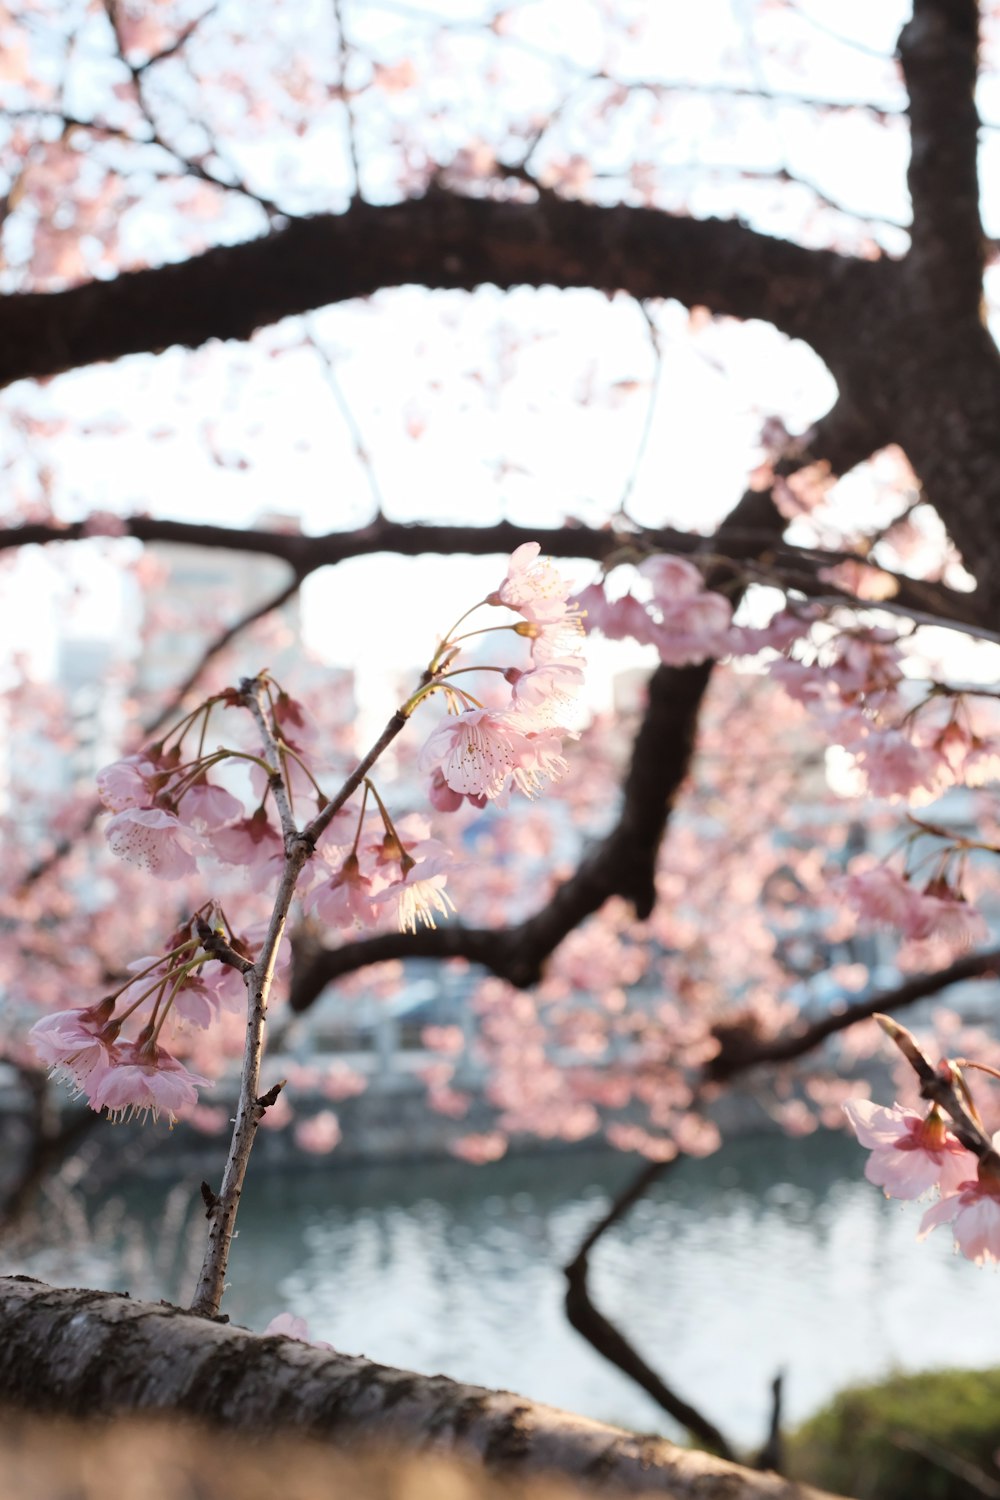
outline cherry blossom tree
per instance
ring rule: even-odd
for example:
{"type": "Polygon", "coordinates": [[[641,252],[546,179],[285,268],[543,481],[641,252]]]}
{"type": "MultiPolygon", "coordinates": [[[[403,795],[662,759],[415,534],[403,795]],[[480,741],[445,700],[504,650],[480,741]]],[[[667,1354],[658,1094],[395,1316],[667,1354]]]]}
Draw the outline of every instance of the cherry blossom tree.
{"type": "MultiPolygon", "coordinates": [[[[725,20],[711,74],[695,75],[659,8],[591,4],[569,32],[558,6],[460,7],[452,17],[392,3],[277,11],[266,28],[242,6],[33,3],[2,14],[0,164],[5,181],[0,361],[8,503],[0,547],[19,597],[36,551],[125,569],[146,598],[145,640],[180,627],[156,581],[156,543],[278,560],[285,576],[270,596],[212,621],[176,681],[150,696],[138,656],[115,662],[123,740],[98,789],[56,799],[23,754],[7,776],[3,1046],[33,1100],[34,1126],[10,1212],[103,1112],[183,1115],[218,1126],[197,1090],[242,1051],[241,975],[259,1012],[227,1176],[205,1199],[217,1240],[230,1234],[250,1140],[279,1095],[257,1091],[264,976],[293,1015],[306,1016],[326,987],[360,973],[392,986],[407,958],[470,965],[496,1128],[455,1134],[461,1155],[487,1161],[520,1132],[573,1141],[601,1131],[643,1166],[567,1268],[570,1320],[709,1447],[731,1453],[721,1428],[687,1404],[595,1308],[586,1283],[589,1250],[674,1161],[719,1145],[711,1107],[721,1090],[756,1069],[773,1083],[771,1113],[792,1133],[840,1121],[847,1101],[875,1183],[904,1197],[940,1188],[924,1225],[948,1222],[970,1259],[999,1256],[989,1086],[973,1108],[959,1057],[995,1068],[997,1043],[944,1010],[927,1040],[896,1028],[904,1102],[887,1111],[835,1069],[883,1044],[870,1022],[998,967],[985,916],[997,878],[995,674],[999,357],[988,327],[993,259],[981,186],[995,139],[988,109],[999,15],[973,0],[913,0],[854,36],[803,5],[761,3],[725,20]],[[372,558],[497,558],[482,607],[516,616],[475,680],[454,665],[463,623],[438,622],[421,679],[385,710],[395,736],[432,688],[453,710],[420,744],[393,744],[394,767],[421,794],[399,809],[374,769],[338,706],[263,671],[289,599],[372,558]],[[652,668],[638,709],[572,723],[568,705],[587,692],[586,651],[603,638],[652,668]],[[680,463],[684,373],[748,390],[702,428],[697,467],[680,463]],[[282,490],[278,519],[246,527],[221,523],[222,498],[179,520],[176,477],[192,493],[247,499],[282,490]],[[40,1060],[64,1071],[95,1108],[60,1119],[26,1034],[31,1021],[40,1060]],[[825,968],[843,983],[842,1001],[818,1019],[799,1013],[802,980],[825,968]],[[898,982],[872,993],[866,933],[896,933],[898,982]],[[307,479],[323,495],[323,524],[300,524],[285,497],[307,479]],[[483,851],[465,880],[444,852],[446,827],[483,851]],[[186,1023],[182,1055],[160,1038],[168,1012],[186,1023]],[[186,914],[163,931],[162,879],[186,914]],[[198,868],[209,847],[220,870],[206,899],[198,868]]],[[[27,660],[8,674],[10,742],[74,748],[62,699],[27,660]]],[[[411,657],[413,601],[371,575],[353,623],[359,644],[386,616],[411,657]]],[[[429,1102],[460,1119],[464,1107],[446,1032],[429,1102]]],[[[197,1306],[217,1312],[225,1260],[216,1255],[197,1306]]],[[[337,1122],[299,1126],[333,1148],[337,1122]]]]}

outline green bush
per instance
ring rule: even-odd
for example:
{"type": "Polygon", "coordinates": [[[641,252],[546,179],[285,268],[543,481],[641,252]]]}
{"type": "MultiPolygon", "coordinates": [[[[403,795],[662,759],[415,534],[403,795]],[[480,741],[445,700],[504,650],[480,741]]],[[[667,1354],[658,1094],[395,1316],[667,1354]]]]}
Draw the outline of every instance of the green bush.
{"type": "Polygon", "coordinates": [[[980,1371],[948,1370],[893,1377],[882,1384],[845,1390],[787,1440],[787,1467],[791,1476],[860,1500],[982,1500],[983,1494],[1000,1496],[1000,1471],[994,1458],[1000,1448],[1000,1368],[980,1371]]]}

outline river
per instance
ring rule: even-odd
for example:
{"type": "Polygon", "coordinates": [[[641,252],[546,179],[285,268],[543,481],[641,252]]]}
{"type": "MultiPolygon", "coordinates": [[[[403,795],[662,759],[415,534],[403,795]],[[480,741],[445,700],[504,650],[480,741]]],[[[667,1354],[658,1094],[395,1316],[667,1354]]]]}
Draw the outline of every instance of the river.
{"type": "MultiPolygon", "coordinates": [[[[889,1203],[861,1177],[865,1155],[852,1139],[822,1134],[795,1141],[768,1136],[735,1141],[709,1160],[683,1162],[595,1253],[592,1282],[595,1298],[672,1384],[741,1445],[760,1444],[767,1425],[770,1380],[779,1367],[786,1373],[786,1418],[791,1424],[811,1413],[842,1386],[899,1369],[1000,1363],[1000,1279],[953,1255],[946,1229],[916,1244],[920,1206],[889,1203]]],[[[307,1162],[299,1169],[249,1174],[225,1307],[234,1321],[260,1330],[280,1310],[305,1316],[313,1334],[342,1350],[392,1364],[513,1390],[608,1421],[676,1436],[676,1431],[651,1400],[591,1351],[564,1320],[560,1266],[637,1164],[615,1153],[522,1156],[479,1169],[457,1162],[338,1168],[335,1157],[307,1162]]],[[[137,1179],[83,1210],[71,1200],[50,1216],[49,1243],[24,1248],[13,1268],[59,1284],[128,1289],[135,1295],[176,1300],[189,1294],[205,1228],[196,1175],[177,1187],[137,1179]]]]}

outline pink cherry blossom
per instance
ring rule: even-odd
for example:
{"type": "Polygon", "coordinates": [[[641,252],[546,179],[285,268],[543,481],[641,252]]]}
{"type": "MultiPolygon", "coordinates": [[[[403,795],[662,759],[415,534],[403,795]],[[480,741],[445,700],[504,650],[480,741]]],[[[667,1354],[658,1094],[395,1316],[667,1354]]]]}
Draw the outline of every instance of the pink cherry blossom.
{"type": "Polygon", "coordinates": [[[210,1081],[189,1071],[164,1048],[149,1040],[121,1044],[111,1065],[89,1090],[91,1107],[97,1111],[106,1109],[112,1118],[123,1121],[137,1116],[143,1121],[151,1115],[154,1121],[163,1113],[173,1125],[181,1112],[197,1103],[197,1087],[208,1085],[210,1081]]]}
{"type": "Polygon", "coordinates": [[[918,890],[899,872],[887,865],[880,865],[868,870],[850,874],[839,885],[849,903],[869,920],[898,929],[906,938],[919,942],[936,936],[959,948],[966,948],[988,936],[988,927],[982,916],[943,876],[933,880],[922,890],[918,890]]]}
{"type": "Polygon", "coordinates": [[[647,558],[640,566],[640,571],[652,581],[654,599],[659,607],[669,606],[679,601],[693,598],[704,591],[704,581],[700,570],[687,559],[674,555],[665,554],[647,558]]]}
{"type": "MultiPolygon", "coordinates": [[[[851,746],[866,777],[870,793],[876,797],[913,799],[915,792],[937,796],[951,779],[945,759],[929,748],[916,745],[899,730],[892,729],[872,734],[860,744],[851,746]]],[[[920,800],[930,800],[925,794],[920,800]]]]}
{"type": "Polygon", "coordinates": [[[415,932],[418,921],[429,928],[435,928],[434,912],[446,917],[456,909],[444,887],[452,863],[442,856],[424,860],[411,866],[401,879],[393,882],[373,898],[376,904],[386,906],[396,917],[401,931],[415,932]]]}
{"type": "Polygon", "coordinates": [[[728,634],[732,621],[732,604],[720,594],[706,591],[694,596],[681,598],[669,604],[657,600],[662,618],[653,638],[663,662],[674,666],[693,665],[728,652],[728,634]]]}
{"type": "Polygon", "coordinates": [[[113,817],[104,831],[112,854],[146,870],[158,878],[171,880],[198,872],[194,854],[203,852],[204,845],[195,832],[180,822],[177,816],[160,808],[129,807],[113,817]]]}
{"type": "Polygon", "coordinates": [[[483,709],[475,709],[449,718],[433,732],[421,751],[418,764],[422,770],[440,769],[445,782],[455,792],[492,799],[499,795],[526,747],[525,738],[508,715],[483,709]]]}
{"type": "Polygon", "coordinates": [[[562,740],[558,733],[529,733],[518,753],[512,773],[512,781],[525,796],[532,797],[537,793],[547,780],[555,781],[561,778],[568,769],[568,763],[561,754],[562,740]]]}
{"type": "MultiPolygon", "coordinates": [[[[734,626],[730,633],[730,651],[734,654],[754,655],[767,648],[779,652],[785,652],[794,644],[808,634],[817,612],[808,606],[792,611],[787,609],[776,612],[765,627],[734,626]]],[[[771,673],[778,664],[772,662],[771,673]]]]}
{"type": "Polygon", "coordinates": [[[32,1026],[28,1034],[29,1041],[40,1058],[58,1075],[66,1078],[81,1089],[97,1079],[110,1065],[118,1028],[112,1020],[114,1001],[109,999],[90,1007],[57,1012],[43,1018],[32,1026]]]}
{"type": "Polygon", "coordinates": [[[480,1165],[495,1161],[504,1156],[507,1150],[508,1142],[507,1136],[499,1131],[477,1134],[470,1134],[459,1138],[450,1144],[449,1149],[453,1154],[470,1163],[480,1165]]]}
{"type": "Polygon", "coordinates": [[[584,674],[578,659],[540,664],[525,672],[512,668],[505,674],[512,687],[512,705],[519,725],[536,729],[551,728],[571,721],[577,698],[583,686],[584,674]]]}
{"type": "Polygon", "coordinates": [[[244,813],[243,804],[224,788],[208,781],[203,775],[187,788],[179,800],[179,811],[186,823],[192,824],[202,830],[215,830],[233,822],[244,813]]]}
{"type": "Polygon", "coordinates": [[[108,809],[117,813],[129,808],[151,807],[160,783],[162,768],[145,754],[125,757],[103,768],[97,775],[97,788],[101,800],[108,809]]]}
{"type": "Polygon", "coordinates": [[[956,1246],[965,1257],[980,1265],[988,1261],[1000,1261],[1000,1181],[993,1170],[988,1168],[985,1162],[979,1164],[978,1178],[973,1173],[959,1191],[931,1206],[922,1217],[918,1238],[922,1239],[942,1223],[951,1223],[956,1246]]]}
{"type": "Polygon", "coordinates": [[[656,624],[645,604],[629,592],[610,602],[602,595],[603,605],[597,604],[596,595],[587,590],[587,615],[584,627],[589,631],[597,627],[609,640],[633,639],[642,644],[651,644],[655,636],[656,624]]]}
{"type": "Polygon", "coordinates": [[[882,864],[871,869],[851,873],[843,880],[835,883],[835,888],[842,892],[846,900],[865,918],[876,923],[906,930],[911,922],[914,902],[914,891],[908,880],[893,867],[882,864]]]}
{"type": "Polygon", "coordinates": [[[886,1109],[865,1099],[844,1103],[843,1108],[861,1144],[872,1152],[865,1169],[866,1179],[883,1188],[886,1196],[901,1199],[916,1199],[937,1188],[944,1197],[957,1192],[961,1184],[975,1176],[978,1163],[974,1154],[967,1150],[948,1128],[940,1113],[932,1109],[926,1118],[898,1104],[886,1109]]]}
{"type": "Polygon", "coordinates": [[[533,663],[537,665],[547,665],[551,662],[568,658],[574,655],[585,632],[583,619],[579,611],[568,607],[561,615],[544,618],[527,608],[523,612],[525,617],[513,627],[516,633],[530,640],[530,650],[533,663]]]}
{"type": "Polygon", "coordinates": [[[488,603],[502,604],[521,613],[531,610],[534,619],[558,619],[564,612],[571,587],[558,572],[551,559],[540,555],[540,543],[526,542],[517,548],[509,559],[507,574],[498,589],[487,598],[488,603]]]}
{"type": "Polygon", "coordinates": [[[281,836],[271,823],[264,808],[260,808],[249,818],[243,818],[222,828],[213,830],[206,834],[206,843],[215,857],[225,864],[243,866],[255,888],[262,889],[280,872],[284,862],[284,845],[281,836]]]}
{"type": "Polygon", "coordinates": [[[484,796],[477,796],[456,792],[447,784],[440,766],[436,766],[431,773],[431,779],[428,791],[428,799],[432,807],[439,812],[448,813],[456,811],[467,801],[472,805],[480,809],[487,805],[488,799],[484,796]]]}
{"type": "Polygon", "coordinates": [[[882,629],[873,629],[864,634],[850,635],[842,638],[840,655],[827,670],[829,679],[834,682],[843,697],[848,698],[859,695],[883,694],[894,689],[903,677],[898,639],[894,632],[882,629]]]}
{"type": "Polygon", "coordinates": [[[906,936],[915,939],[938,937],[963,950],[988,937],[989,929],[983,917],[944,877],[929,882],[922,892],[915,892],[909,924],[903,929],[906,936]]]}
{"type": "Polygon", "coordinates": [[[342,1134],[337,1115],[331,1110],[322,1110],[309,1118],[298,1122],[294,1131],[296,1143],[303,1150],[317,1155],[327,1154],[339,1144],[342,1134]]]}
{"type": "Polygon", "coordinates": [[[578,610],[583,622],[583,628],[587,634],[596,629],[607,635],[606,624],[611,606],[601,582],[596,582],[589,585],[578,594],[577,601],[578,610]]]}
{"type": "Polygon", "coordinates": [[[371,880],[362,874],[357,855],[350,851],[337,870],[315,887],[305,899],[305,909],[330,926],[360,928],[371,925],[374,910],[371,880]]]}
{"type": "Polygon", "coordinates": [[[216,1011],[241,1011],[246,997],[246,985],[242,974],[237,968],[213,959],[204,964],[199,971],[200,984],[210,1003],[216,1011]]]}

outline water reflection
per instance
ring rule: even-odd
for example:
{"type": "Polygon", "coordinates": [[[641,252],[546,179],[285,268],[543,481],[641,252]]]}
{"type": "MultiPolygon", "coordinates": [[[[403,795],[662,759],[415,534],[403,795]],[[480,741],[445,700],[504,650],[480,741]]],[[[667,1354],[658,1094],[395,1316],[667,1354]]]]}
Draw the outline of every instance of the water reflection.
{"type": "MultiPolygon", "coordinates": [[[[683,1162],[631,1215],[594,1256],[593,1287],[599,1302],[678,1388],[741,1443],[760,1442],[766,1425],[768,1384],[778,1366],[786,1369],[789,1419],[805,1416],[842,1385],[896,1368],[1000,1362],[998,1278],[954,1257],[944,1231],[921,1247],[914,1240],[920,1209],[888,1203],[859,1176],[863,1158],[855,1143],[835,1135],[794,1142],[768,1138],[736,1142],[706,1162],[683,1162]]],[[[564,1321],[560,1267],[636,1165],[618,1155],[528,1157],[476,1169],[457,1162],[337,1169],[332,1161],[252,1177],[244,1197],[226,1307],[234,1321],[259,1328],[282,1309],[304,1315],[316,1336],[378,1360],[516,1390],[593,1416],[650,1430],[672,1430],[655,1405],[590,1351],[564,1321]]],[[[24,1258],[18,1268],[57,1282],[129,1287],[135,1294],[180,1299],[189,1294],[204,1228],[195,1179],[176,1190],[134,1181],[111,1203],[97,1206],[61,1240],[24,1258]]]]}

